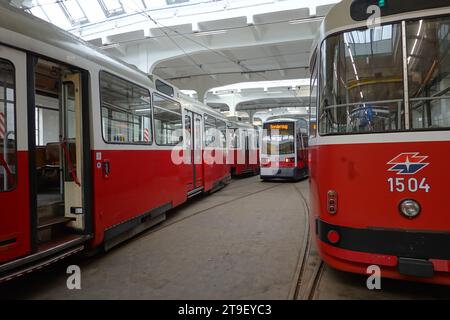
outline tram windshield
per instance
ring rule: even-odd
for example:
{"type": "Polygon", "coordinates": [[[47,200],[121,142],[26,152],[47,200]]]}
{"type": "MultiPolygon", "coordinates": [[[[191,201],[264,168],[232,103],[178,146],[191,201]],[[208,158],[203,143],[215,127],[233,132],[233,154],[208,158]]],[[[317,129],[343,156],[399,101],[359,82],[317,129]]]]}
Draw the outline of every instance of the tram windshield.
{"type": "Polygon", "coordinates": [[[295,153],[294,128],[294,123],[266,123],[263,127],[263,148],[262,153],[269,155],[282,155],[293,154],[295,153]]]}
{"type": "Polygon", "coordinates": [[[422,20],[406,21],[406,45],[405,60],[402,45],[402,24],[397,23],[366,29],[361,29],[345,32],[328,37],[321,45],[321,58],[319,67],[320,97],[318,121],[320,134],[342,134],[392,132],[406,130],[406,120],[412,129],[450,128],[450,17],[441,17],[422,20]],[[408,83],[409,119],[405,120],[405,106],[406,96],[403,67],[406,66],[408,83]]]}

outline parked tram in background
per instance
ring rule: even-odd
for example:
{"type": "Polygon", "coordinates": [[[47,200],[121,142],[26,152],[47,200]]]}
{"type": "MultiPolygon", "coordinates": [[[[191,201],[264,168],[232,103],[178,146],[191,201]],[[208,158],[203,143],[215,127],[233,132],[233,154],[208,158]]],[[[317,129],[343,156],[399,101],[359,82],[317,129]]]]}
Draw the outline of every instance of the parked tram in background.
{"type": "Polygon", "coordinates": [[[379,2],[344,0],[335,6],[324,19],[311,61],[311,117],[318,120],[310,140],[311,229],[315,234],[320,254],[324,261],[332,267],[345,271],[366,274],[368,265],[378,265],[381,269],[381,276],[409,280],[450,284],[450,212],[445,200],[448,195],[450,176],[448,165],[450,157],[450,7],[448,1],[384,1],[380,8],[381,19],[378,25],[370,24],[368,5],[379,2]]]}
{"type": "Polygon", "coordinates": [[[0,3],[0,282],[31,271],[85,249],[107,249],[164,219],[166,211],[183,203],[190,197],[202,192],[210,192],[227,184],[230,178],[229,167],[225,161],[206,162],[204,156],[207,150],[214,148],[214,157],[226,159],[227,139],[227,124],[223,115],[195,101],[180,96],[177,89],[155,77],[150,77],[134,68],[104,54],[71,35],[6,3],[0,3]],[[178,163],[177,152],[186,160],[178,163]]]}
{"type": "Polygon", "coordinates": [[[263,130],[261,150],[261,170],[260,175],[262,180],[277,179],[281,179],[298,180],[308,176],[308,136],[307,129],[308,127],[306,119],[276,119],[268,121],[263,124],[263,130]]]}
{"type": "Polygon", "coordinates": [[[231,176],[254,175],[258,174],[260,170],[259,157],[260,129],[256,126],[250,124],[230,121],[228,126],[229,138],[230,166],[231,176]]]}

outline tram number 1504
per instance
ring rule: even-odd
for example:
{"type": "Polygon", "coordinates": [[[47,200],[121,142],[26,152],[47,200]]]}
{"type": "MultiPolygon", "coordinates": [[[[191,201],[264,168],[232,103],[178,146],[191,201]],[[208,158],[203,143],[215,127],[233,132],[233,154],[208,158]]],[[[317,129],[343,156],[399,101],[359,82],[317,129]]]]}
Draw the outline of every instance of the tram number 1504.
{"type": "Polygon", "coordinates": [[[419,183],[419,180],[415,178],[389,178],[388,181],[390,189],[390,192],[407,192],[405,191],[414,192],[412,193],[417,192],[422,190],[428,193],[431,187],[430,186],[427,182],[426,178],[422,178],[422,179],[419,183]]]}

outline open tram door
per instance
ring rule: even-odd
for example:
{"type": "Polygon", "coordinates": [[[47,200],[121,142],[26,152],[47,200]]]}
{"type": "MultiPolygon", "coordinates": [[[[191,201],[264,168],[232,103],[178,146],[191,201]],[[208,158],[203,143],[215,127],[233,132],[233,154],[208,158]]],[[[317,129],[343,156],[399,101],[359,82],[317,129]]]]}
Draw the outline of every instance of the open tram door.
{"type": "Polygon", "coordinates": [[[29,130],[35,130],[35,139],[31,139],[34,144],[30,149],[34,156],[32,168],[36,180],[30,184],[35,194],[35,198],[30,205],[35,206],[35,215],[32,221],[32,233],[35,251],[42,252],[56,247],[61,248],[74,246],[85,241],[91,229],[90,216],[90,205],[91,197],[89,192],[91,183],[90,168],[89,121],[88,72],[64,64],[32,56],[33,60],[34,83],[30,83],[33,87],[34,95],[33,108],[29,106],[29,117],[35,118],[35,128],[29,125],[29,130]]]}
{"type": "Polygon", "coordinates": [[[61,117],[62,121],[61,140],[60,139],[63,172],[62,179],[64,186],[64,218],[71,220],[70,224],[72,228],[83,231],[84,227],[83,189],[84,185],[83,180],[83,151],[82,144],[83,140],[82,121],[82,100],[81,77],[80,72],[67,72],[62,77],[62,113],[61,117]]]}
{"type": "Polygon", "coordinates": [[[189,174],[188,185],[188,197],[193,196],[203,191],[203,167],[202,163],[203,159],[202,149],[202,116],[189,110],[185,109],[184,121],[185,135],[186,136],[185,143],[185,150],[188,155],[185,160],[192,169],[192,175],[189,174]]]}

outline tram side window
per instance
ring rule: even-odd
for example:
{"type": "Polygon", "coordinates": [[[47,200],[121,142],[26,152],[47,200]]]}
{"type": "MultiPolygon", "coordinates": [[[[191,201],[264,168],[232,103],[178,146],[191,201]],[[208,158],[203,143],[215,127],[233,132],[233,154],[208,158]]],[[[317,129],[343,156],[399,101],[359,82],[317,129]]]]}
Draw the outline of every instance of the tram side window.
{"type": "Polygon", "coordinates": [[[226,148],[227,143],[226,136],[226,122],[218,119],[216,120],[217,128],[218,132],[217,132],[220,136],[220,141],[218,146],[222,148],[226,148]]]}
{"type": "Polygon", "coordinates": [[[154,114],[155,137],[157,145],[170,146],[174,146],[183,143],[183,128],[181,106],[179,103],[158,94],[153,94],[154,114]]]}
{"type": "Polygon", "coordinates": [[[148,90],[122,79],[105,72],[100,72],[100,89],[103,137],[105,141],[109,143],[140,144],[152,144],[150,92],[148,90]]]}
{"type": "Polygon", "coordinates": [[[320,106],[318,122],[320,134],[343,134],[398,131],[404,128],[403,70],[401,30],[400,24],[391,24],[377,27],[346,32],[328,37],[322,44],[321,50],[320,73],[320,106]]]}
{"type": "Polygon", "coordinates": [[[408,76],[410,107],[410,111],[412,118],[412,128],[417,129],[446,128],[450,127],[450,18],[448,17],[437,18],[422,20],[408,22],[406,27],[407,49],[408,76]]]}
{"type": "Polygon", "coordinates": [[[216,119],[213,117],[206,114],[204,116],[204,128],[205,132],[204,139],[205,147],[208,147],[217,146],[216,135],[217,130],[216,127],[216,119]]]}
{"type": "Polygon", "coordinates": [[[15,188],[16,182],[16,164],[17,160],[16,151],[16,136],[15,113],[15,69],[12,63],[6,60],[0,59],[0,192],[10,191],[15,188]]]}
{"type": "Polygon", "coordinates": [[[239,145],[239,129],[235,128],[230,128],[229,131],[230,147],[234,149],[237,149],[239,145]]]}
{"type": "Polygon", "coordinates": [[[251,129],[248,130],[249,144],[249,150],[256,150],[258,147],[258,141],[257,130],[251,129]]]}

